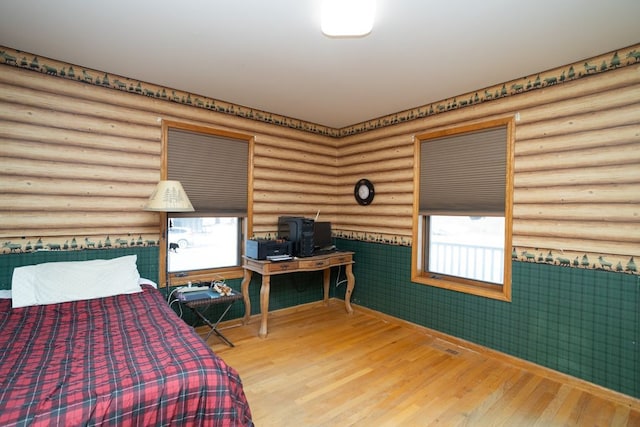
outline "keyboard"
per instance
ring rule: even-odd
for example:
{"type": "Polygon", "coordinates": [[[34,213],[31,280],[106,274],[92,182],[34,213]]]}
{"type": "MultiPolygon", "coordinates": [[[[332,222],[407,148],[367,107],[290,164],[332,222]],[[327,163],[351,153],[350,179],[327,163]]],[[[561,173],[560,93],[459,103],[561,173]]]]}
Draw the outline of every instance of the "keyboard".
{"type": "Polygon", "coordinates": [[[281,261],[285,261],[290,260],[293,258],[289,255],[270,255],[266,257],[267,259],[268,260],[274,262],[281,261]]]}

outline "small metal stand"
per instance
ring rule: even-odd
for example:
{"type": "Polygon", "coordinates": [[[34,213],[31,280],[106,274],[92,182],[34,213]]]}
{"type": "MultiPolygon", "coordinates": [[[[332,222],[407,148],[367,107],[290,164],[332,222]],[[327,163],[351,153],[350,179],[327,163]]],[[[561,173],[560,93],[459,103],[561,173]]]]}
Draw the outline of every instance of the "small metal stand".
{"type": "Polygon", "coordinates": [[[187,307],[211,328],[204,340],[208,341],[209,337],[214,333],[229,346],[235,347],[233,343],[229,340],[218,330],[218,326],[232,306],[234,302],[243,298],[242,294],[234,290],[229,296],[221,296],[217,298],[210,298],[187,301],[181,301],[181,303],[187,307]],[[226,308],[215,323],[212,322],[203,314],[210,305],[227,304],[226,308]]]}

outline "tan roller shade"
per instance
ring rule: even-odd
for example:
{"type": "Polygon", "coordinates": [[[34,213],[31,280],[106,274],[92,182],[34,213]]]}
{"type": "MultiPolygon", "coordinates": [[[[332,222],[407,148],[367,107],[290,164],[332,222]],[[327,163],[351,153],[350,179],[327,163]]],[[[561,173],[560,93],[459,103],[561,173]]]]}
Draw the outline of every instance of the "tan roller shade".
{"type": "Polygon", "coordinates": [[[507,126],[501,127],[425,140],[421,142],[420,155],[420,213],[424,215],[456,215],[485,216],[503,216],[505,206],[507,126]]]}
{"type": "Polygon", "coordinates": [[[168,179],[180,181],[195,209],[193,214],[179,214],[173,216],[246,216],[247,212],[248,141],[224,137],[211,134],[193,132],[169,127],[168,134],[168,179]]]}

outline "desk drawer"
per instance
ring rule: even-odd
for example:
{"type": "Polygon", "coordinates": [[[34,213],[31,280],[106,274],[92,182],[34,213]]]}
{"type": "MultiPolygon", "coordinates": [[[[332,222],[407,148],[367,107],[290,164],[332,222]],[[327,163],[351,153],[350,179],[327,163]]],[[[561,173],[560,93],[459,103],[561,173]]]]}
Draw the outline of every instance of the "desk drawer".
{"type": "Polygon", "coordinates": [[[331,260],[329,259],[316,259],[314,260],[300,260],[299,263],[299,267],[302,269],[320,269],[331,266],[331,260]]]}
{"type": "Polygon", "coordinates": [[[338,265],[343,264],[352,263],[352,257],[349,253],[345,255],[335,256],[330,259],[331,263],[331,265],[338,265]]]}
{"type": "Polygon", "coordinates": [[[299,263],[295,261],[291,262],[274,262],[270,263],[265,266],[265,270],[268,270],[268,272],[282,272],[295,270],[299,267],[299,263]]]}

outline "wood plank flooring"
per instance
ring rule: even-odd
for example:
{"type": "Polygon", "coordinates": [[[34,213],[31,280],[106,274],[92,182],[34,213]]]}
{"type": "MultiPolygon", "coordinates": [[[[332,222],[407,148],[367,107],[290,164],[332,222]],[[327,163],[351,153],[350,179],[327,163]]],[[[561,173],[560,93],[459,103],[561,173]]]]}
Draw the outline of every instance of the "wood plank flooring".
{"type": "MultiPolygon", "coordinates": [[[[256,426],[488,426],[640,426],[640,400],[629,397],[451,337],[356,306],[353,315],[346,314],[343,301],[331,300],[328,306],[317,303],[270,313],[268,338],[257,338],[259,320],[255,315],[249,325],[241,325],[239,320],[224,323],[222,331],[237,347],[231,349],[213,335],[208,341],[215,352],[240,372],[256,426]]],[[[207,329],[203,328],[198,331],[205,335],[207,329]]]]}

